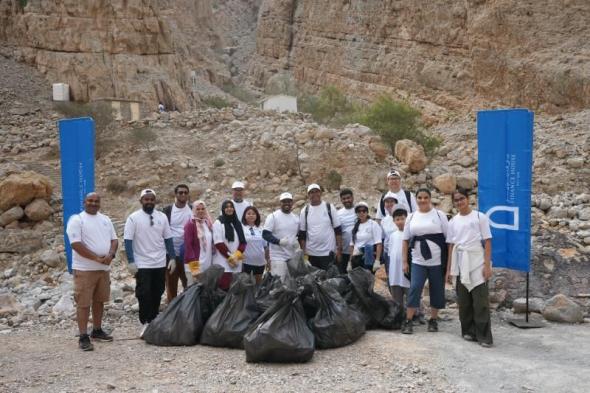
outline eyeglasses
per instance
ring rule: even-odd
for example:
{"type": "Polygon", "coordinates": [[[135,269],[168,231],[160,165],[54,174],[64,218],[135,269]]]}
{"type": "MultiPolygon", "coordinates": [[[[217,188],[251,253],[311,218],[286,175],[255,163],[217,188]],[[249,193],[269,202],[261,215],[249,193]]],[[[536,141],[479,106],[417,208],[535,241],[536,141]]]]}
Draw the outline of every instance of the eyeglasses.
{"type": "Polygon", "coordinates": [[[148,216],[150,217],[150,226],[153,226],[154,224],[154,220],[152,215],[148,216]]]}
{"type": "Polygon", "coordinates": [[[454,202],[459,202],[466,199],[466,197],[464,196],[460,196],[462,197],[454,198],[454,202]]]}
{"type": "Polygon", "coordinates": [[[190,192],[186,191],[177,191],[177,194],[182,195],[186,195],[190,192]]]}

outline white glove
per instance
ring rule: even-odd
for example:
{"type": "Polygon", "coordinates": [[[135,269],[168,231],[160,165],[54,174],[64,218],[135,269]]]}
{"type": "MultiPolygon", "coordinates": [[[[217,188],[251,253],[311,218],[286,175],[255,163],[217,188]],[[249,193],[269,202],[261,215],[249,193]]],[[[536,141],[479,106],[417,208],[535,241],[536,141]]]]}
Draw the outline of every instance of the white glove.
{"type": "Polygon", "coordinates": [[[381,264],[379,260],[377,258],[374,262],[372,269],[373,272],[375,272],[380,268],[381,264]]]}
{"type": "Polygon", "coordinates": [[[138,271],[138,269],[135,263],[129,263],[127,266],[129,273],[134,276],[138,271]]]}
{"type": "Polygon", "coordinates": [[[174,272],[176,269],[176,263],[175,259],[171,259],[169,262],[168,267],[169,272],[174,272]]]}
{"type": "Polygon", "coordinates": [[[289,247],[291,243],[289,238],[288,237],[284,237],[279,240],[279,245],[282,247],[289,247]]]}

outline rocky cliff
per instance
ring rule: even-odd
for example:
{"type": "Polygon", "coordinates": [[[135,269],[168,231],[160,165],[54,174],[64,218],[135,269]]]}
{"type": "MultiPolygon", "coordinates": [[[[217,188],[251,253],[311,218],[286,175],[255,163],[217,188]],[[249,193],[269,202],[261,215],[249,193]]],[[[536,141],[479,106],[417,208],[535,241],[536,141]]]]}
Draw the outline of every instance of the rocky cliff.
{"type": "Polygon", "coordinates": [[[485,103],[516,106],[520,105],[552,111],[587,107],[590,103],[590,29],[587,22],[590,18],[590,3],[586,0],[548,0],[530,1],[508,0],[368,0],[321,1],[317,0],[264,0],[261,5],[257,30],[256,56],[250,67],[250,75],[255,84],[262,86],[274,75],[283,72],[291,73],[299,86],[313,90],[331,83],[356,96],[371,96],[381,92],[401,92],[428,99],[447,107],[471,107],[485,103]]]}

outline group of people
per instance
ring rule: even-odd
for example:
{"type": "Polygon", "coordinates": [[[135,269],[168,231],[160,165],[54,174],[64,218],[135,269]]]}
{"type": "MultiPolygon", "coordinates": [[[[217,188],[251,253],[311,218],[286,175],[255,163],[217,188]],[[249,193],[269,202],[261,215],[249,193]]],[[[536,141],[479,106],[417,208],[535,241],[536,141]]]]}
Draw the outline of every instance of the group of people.
{"type": "MultiPolygon", "coordinates": [[[[343,273],[358,267],[374,271],[383,263],[387,272],[389,288],[394,301],[407,307],[406,318],[402,326],[402,334],[413,334],[413,321],[422,314],[420,306],[422,292],[428,279],[431,311],[427,329],[431,332],[438,331],[438,310],[445,308],[444,285],[455,277],[462,333],[463,338],[487,347],[492,345],[492,341],[487,282],[491,276],[491,234],[487,216],[471,209],[466,191],[458,190],[451,195],[459,213],[449,221],[445,213],[433,207],[429,189],[421,188],[415,194],[401,188],[401,174],[394,169],[387,173],[388,190],[379,198],[374,219],[370,217],[370,206],[364,202],[355,203],[353,191],[345,188],[340,191],[341,209],[323,200],[320,185],[312,184],[307,187],[308,202],[297,216],[293,211],[293,195],[287,191],[279,195],[279,208],[262,220],[261,214],[252,202],[244,199],[245,184],[239,180],[232,184],[232,196],[222,202],[217,219],[211,218],[204,200],[189,202],[189,187],[182,183],[174,188],[175,202],[156,211],[156,192],[152,189],[143,189],[140,194],[141,208],[129,215],[125,223],[124,240],[129,272],[135,277],[140,321],[143,330],[158,315],[162,296],[165,290],[168,303],[178,294],[178,280],[184,288],[199,280],[201,274],[213,265],[223,266],[224,272],[218,284],[221,289],[228,290],[234,274],[245,272],[253,275],[259,284],[265,271],[286,280],[289,276],[287,263],[299,248],[304,252],[306,261],[317,268],[326,270],[334,265],[343,273]]],[[[93,350],[92,340],[112,341],[112,337],[101,328],[103,307],[110,295],[109,269],[118,247],[117,235],[109,218],[100,213],[100,195],[91,192],[85,199],[83,212],[70,218],[67,227],[67,234],[73,250],[74,291],[80,336],[79,345],[82,350],[93,350]],[[86,331],[91,310],[93,327],[90,334],[86,331]]]]}

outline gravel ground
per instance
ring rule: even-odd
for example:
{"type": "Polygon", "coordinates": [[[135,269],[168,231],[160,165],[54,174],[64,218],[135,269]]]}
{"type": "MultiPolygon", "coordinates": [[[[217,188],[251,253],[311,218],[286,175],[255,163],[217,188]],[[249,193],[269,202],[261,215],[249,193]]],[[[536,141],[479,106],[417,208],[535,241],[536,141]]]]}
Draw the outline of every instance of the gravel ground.
{"type": "Polygon", "coordinates": [[[200,346],[190,347],[153,347],[136,338],[139,327],[135,323],[116,324],[114,333],[116,341],[112,343],[96,343],[94,353],[78,351],[73,329],[63,330],[50,328],[13,331],[0,335],[0,392],[131,392],[261,392],[265,391],[306,392],[313,391],[338,392],[586,392],[590,383],[588,351],[590,340],[588,325],[565,325],[549,324],[543,329],[519,330],[502,321],[500,313],[494,316],[495,348],[486,349],[462,340],[458,334],[458,322],[452,309],[449,320],[440,323],[441,331],[437,334],[427,333],[424,326],[417,327],[413,336],[402,335],[397,331],[371,331],[353,345],[333,350],[317,351],[311,362],[304,364],[247,364],[243,351],[200,346]]]}

